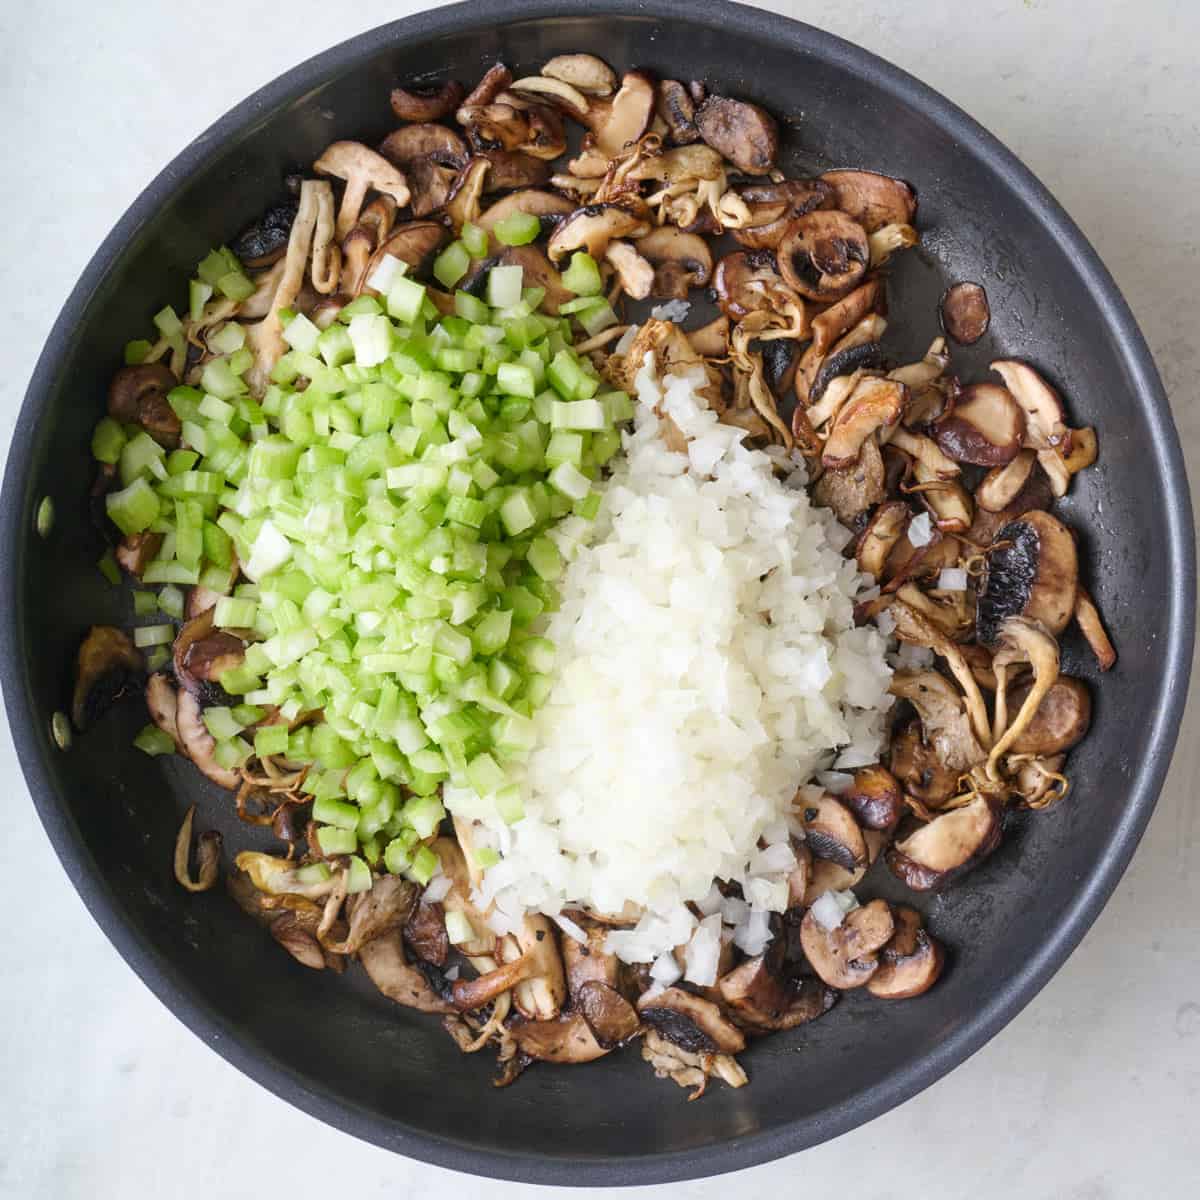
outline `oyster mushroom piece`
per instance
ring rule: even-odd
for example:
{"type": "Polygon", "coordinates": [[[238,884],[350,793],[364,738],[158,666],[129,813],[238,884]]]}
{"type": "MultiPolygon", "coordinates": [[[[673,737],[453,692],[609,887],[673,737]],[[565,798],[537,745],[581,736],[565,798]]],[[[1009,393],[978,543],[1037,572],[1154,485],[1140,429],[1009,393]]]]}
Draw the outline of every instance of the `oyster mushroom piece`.
{"type": "Polygon", "coordinates": [[[650,221],[635,208],[613,202],[585,206],[578,209],[561,223],[550,239],[547,250],[551,262],[556,264],[569,253],[578,250],[585,250],[594,258],[601,259],[610,242],[620,239],[641,237],[651,231],[650,221]]]}
{"type": "Polygon", "coordinates": [[[902,500],[884,502],[877,508],[860,536],[856,551],[856,559],[860,570],[877,578],[882,576],[887,558],[903,536],[912,516],[911,510],[902,500]]]}
{"type": "Polygon", "coordinates": [[[777,254],[779,268],[788,285],[808,299],[825,302],[838,300],[852,291],[865,275],[870,258],[870,249],[864,229],[844,213],[832,210],[816,210],[792,221],[780,242],[777,254]]]}
{"type": "Polygon", "coordinates": [[[939,309],[942,328],[955,342],[964,345],[972,345],[985,335],[990,325],[990,307],[984,286],[974,282],[959,282],[948,288],[941,298],[939,309]]]}
{"type": "Polygon", "coordinates": [[[930,438],[912,432],[901,426],[893,429],[888,437],[889,444],[906,453],[927,472],[927,479],[953,480],[961,474],[960,466],[945,455],[937,444],[930,438]]]}
{"type": "Polygon", "coordinates": [[[557,55],[541,67],[541,74],[549,78],[561,80],[587,95],[604,97],[613,94],[617,85],[617,77],[608,64],[596,56],[584,53],[557,55]]]}
{"type": "Polygon", "coordinates": [[[865,985],[878,969],[879,963],[876,954],[893,936],[894,922],[890,908],[884,900],[876,899],[845,914],[839,926],[827,928],[819,921],[811,907],[801,922],[800,933],[801,947],[811,967],[821,980],[831,988],[850,990],[865,985]]]}
{"type": "Polygon", "coordinates": [[[1024,616],[1038,621],[1054,636],[1064,629],[1075,611],[1078,586],[1078,557],[1074,539],[1069,529],[1050,513],[1034,510],[998,529],[987,555],[986,566],[977,595],[977,625],[979,640],[988,646],[996,644],[1002,623],[1011,616],[1024,616]]]}
{"type": "Polygon", "coordinates": [[[1040,706],[1059,677],[1060,662],[1057,642],[1040,623],[1027,617],[1010,616],[1001,623],[997,642],[998,648],[993,657],[993,667],[997,681],[994,711],[994,744],[989,755],[987,765],[989,775],[996,777],[996,764],[1009,752],[1031,723],[1040,706]],[[1033,670],[1033,681],[1024,691],[1023,698],[1015,717],[1008,719],[1008,667],[1029,663],[1033,670]]]}
{"type": "Polygon", "coordinates": [[[1025,436],[1025,416],[1007,387],[980,382],[963,389],[947,413],[934,423],[934,435],[940,449],[953,460],[989,467],[1009,463],[1020,453],[1025,436]]]}
{"type": "Polygon", "coordinates": [[[707,357],[723,357],[729,353],[730,320],[727,316],[722,315],[702,327],[687,332],[687,338],[695,353],[707,357]]]}
{"type": "Polygon", "coordinates": [[[851,810],[830,794],[824,792],[819,798],[811,799],[801,791],[794,802],[805,830],[805,844],[815,858],[831,861],[849,872],[867,866],[868,854],[862,831],[851,810]]]}
{"type": "Polygon", "coordinates": [[[1009,391],[1026,415],[1026,446],[1037,451],[1060,450],[1067,455],[1071,448],[1071,433],[1065,423],[1062,403],[1058,394],[1041,375],[1026,363],[1016,360],[998,360],[990,363],[990,369],[1000,375],[1009,391]]]}
{"type": "Polygon", "coordinates": [[[915,218],[917,209],[917,197],[913,188],[905,181],[875,172],[856,170],[835,170],[823,173],[819,178],[833,190],[833,206],[847,214],[870,234],[888,225],[911,225],[915,218]]]}
{"type": "Polygon", "coordinates": [[[189,872],[189,860],[192,848],[192,833],[195,810],[194,804],[188,808],[177,835],[173,858],[173,867],[176,881],[189,892],[198,893],[211,889],[217,882],[222,839],[218,831],[207,831],[199,836],[196,843],[197,878],[193,880],[189,872]]]}
{"type": "Polygon", "coordinates": [[[126,694],[141,687],[145,669],[143,657],[126,634],[116,627],[99,625],[90,628],[79,648],[76,660],[76,676],[72,702],[72,720],[78,730],[82,733],[107,709],[126,694]]]}
{"type": "Polygon", "coordinates": [[[655,105],[655,112],[665,125],[673,142],[678,145],[688,144],[696,141],[700,136],[695,120],[695,104],[683,84],[675,80],[663,80],[658,83],[655,105]]]}
{"type": "Polygon", "coordinates": [[[179,382],[173,372],[165,364],[156,362],[122,367],[114,375],[109,387],[107,414],[122,424],[138,424],[159,444],[169,449],[177,448],[181,431],[181,421],[170,405],[167,395],[179,382]]]}
{"type": "Polygon", "coordinates": [[[390,96],[391,109],[400,120],[423,123],[438,121],[455,111],[463,99],[465,90],[462,84],[454,79],[438,85],[393,89],[390,96]]]}
{"type": "MultiPolygon", "coordinates": [[[[919,671],[895,671],[888,689],[892,694],[909,702],[919,715],[923,738],[932,749],[938,762],[956,781],[959,775],[986,759],[988,752],[972,727],[961,696],[945,677],[932,670],[919,671]]],[[[897,775],[908,775],[902,764],[893,761],[892,768],[897,775]]],[[[982,716],[986,722],[986,710],[982,716]]]]}
{"type": "Polygon", "coordinates": [[[881,429],[889,428],[898,422],[903,412],[908,392],[904,385],[891,380],[868,377],[861,379],[834,419],[822,455],[822,463],[828,468],[844,468],[857,461],[864,441],[881,429]]]}
{"type": "Polygon", "coordinates": [[[1025,486],[1037,462],[1036,452],[1023,448],[1006,464],[992,468],[975,489],[974,496],[976,504],[981,508],[990,512],[1001,512],[1013,502],[1025,486]]]}
{"type": "Polygon", "coordinates": [[[778,152],[778,128],[776,122],[766,110],[750,102],[719,96],[710,96],[696,109],[695,124],[701,138],[739,170],[752,175],[766,174],[773,168],[778,152]]]}
{"type": "MultiPolygon", "coordinates": [[[[1090,694],[1083,680],[1061,674],[1045,694],[1023,731],[1011,742],[1010,751],[1015,754],[1030,754],[1040,757],[1057,755],[1071,749],[1083,739],[1090,725],[1092,708],[1090,694]]],[[[1035,682],[1027,680],[1015,686],[1009,699],[1009,707],[1022,708],[1035,682]]]]}
{"type": "Polygon", "coordinates": [[[934,890],[945,886],[975,866],[996,848],[1001,838],[1002,822],[996,809],[987,797],[979,796],[964,806],[941,814],[892,847],[885,856],[888,866],[897,877],[914,891],[934,890]]]}
{"type": "Polygon", "coordinates": [[[655,297],[685,299],[692,288],[705,286],[709,281],[713,268],[713,260],[707,241],[698,235],[686,233],[672,226],[660,226],[637,240],[635,251],[654,268],[651,292],[655,297]]]}
{"type": "Polygon", "coordinates": [[[1092,598],[1085,588],[1079,586],[1077,590],[1075,616],[1081,631],[1093,652],[1101,671],[1108,671],[1115,664],[1117,656],[1115,649],[1105,630],[1099,611],[1092,598]]]}
{"type": "Polygon", "coordinates": [[[871,268],[877,268],[886,264],[890,259],[892,254],[899,250],[909,248],[919,243],[919,235],[912,226],[904,224],[895,224],[886,226],[868,235],[869,249],[869,264],[871,268]]]}
{"type": "Polygon", "coordinates": [[[864,830],[887,831],[895,828],[905,811],[901,786],[895,776],[882,765],[872,765],[854,770],[852,784],[837,796],[838,801],[849,811],[864,830]]]}
{"type": "Polygon", "coordinates": [[[647,261],[631,243],[621,240],[613,240],[605,249],[604,256],[615,271],[622,290],[633,299],[642,300],[649,296],[654,285],[655,274],[653,266],[647,261]]]}
{"type": "Polygon", "coordinates": [[[835,991],[815,981],[785,982],[772,971],[766,955],[759,955],[744,962],[720,979],[718,985],[722,1000],[734,1013],[740,1023],[754,1030],[775,1032],[790,1029],[815,1019],[831,1009],[838,998],[835,991]]]}
{"type": "Polygon", "coordinates": [[[879,953],[880,966],[867,984],[867,991],[876,998],[894,1000],[913,998],[929,990],[941,975],[945,960],[945,954],[941,944],[924,930],[920,913],[908,905],[895,905],[893,911],[896,932],[879,953]]]}
{"type": "Polygon", "coordinates": [[[704,1054],[720,1053],[736,1054],[745,1048],[745,1038],[741,1031],[723,1017],[717,1004],[677,987],[669,987],[656,994],[645,993],[637,1000],[637,1010],[643,1022],[664,1038],[686,1052],[704,1054]]]}
{"type": "Polygon", "coordinates": [[[593,128],[598,150],[611,159],[642,137],[648,128],[654,115],[655,97],[655,84],[645,71],[628,71],[622,78],[620,87],[612,99],[602,122],[593,128]]]}
{"type": "Polygon", "coordinates": [[[349,141],[340,141],[330,144],[313,165],[313,169],[321,174],[332,175],[343,180],[345,187],[335,226],[335,236],[339,242],[347,235],[358,220],[368,191],[372,189],[391,196],[400,208],[409,203],[410,193],[404,174],[384,157],[360,143],[349,141]]]}
{"type": "Polygon", "coordinates": [[[455,1011],[452,1005],[437,995],[420,969],[407,961],[401,936],[397,931],[368,941],[358,952],[359,960],[371,981],[383,995],[401,1005],[426,1013],[449,1014],[455,1011]]]}

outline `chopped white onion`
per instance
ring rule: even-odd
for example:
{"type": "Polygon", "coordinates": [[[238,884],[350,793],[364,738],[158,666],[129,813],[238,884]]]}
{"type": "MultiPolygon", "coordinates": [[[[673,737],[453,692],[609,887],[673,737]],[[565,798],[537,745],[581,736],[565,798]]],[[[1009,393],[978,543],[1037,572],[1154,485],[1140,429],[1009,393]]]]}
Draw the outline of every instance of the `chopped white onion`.
{"type": "Polygon", "coordinates": [[[698,986],[712,986],[716,982],[721,946],[720,936],[721,918],[715,914],[700,923],[685,950],[685,980],[698,986]]]}
{"type": "Polygon", "coordinates": [[[932,540],[933,532],[932,523],[929,513],[923,512],[910,522],[907,531],[908,540],[915,547],[922,547],[926,545],[932,540]]]}
{"type": "Polygon", "coordinates": [[[639,328],[638,324],[631,324],[616,343],[613,352],[616,354],[623,355],[627,353],[632,345],[637,335],[639,328]]]}
{"type": "Polygon", "coordinates": [[[586,944],[588,940],[587,932],[571,919],[560,913],[552,918],[562,931],[579,943],[586,944]]]}
{"type": "Polygon", "coordinates": [[[651,316],[655,319],[679,323],[686,319],[689,313],[691,306],[690,302],[680,299],[674,299],[663,304],[655,306],[651,309],[651,316]]]}
{"type": "Polygon", "coordinates": [[[439,873],[434,876],[424,890],[421,897],[422,902],[434,903],[442,901],[452,888],[453,884],[451,877],[445,874],[439,873]]]}
{"type": "Polygon", "coordinates": [[[844,916],[844,911],[835,893],[827,891],[814,901],[810,908],[814,920],[823,928],[828,931],[840,926],[844,916]]]}
{"type": "Polygon", "coordinates": [[[791,872],[796,865],[796,857],[789,842],[781,842],[767,847],[755,854],[750,863],[750,871],[756,875],[768,875],[783,872],[791,872]]]}
{"type": "Polygon", "coordinates": [[[721,910],[723,896],[716,882],[714,880],[707,894],[696,902],[696,906],[704,917],[721,910]]]}
{"type": "Polygon", "coordinates": [[[751,957],[761,954],[771,939],[768,913],[764,911],[751,911],[734,932],[734,943],[751,957]]]}
{"type": "Polygon", "coordinates": [[[817,780],[830,794],[839,795],[845,793],[854,783],[853,775],[845,772],[837,771],[826,771],[818,773],[817,780]]]}
{"type": "Polygon", "coordinates": [[[669,987],[680,979],[683,973],[672,951],[664,951],[653,963],[649,972],[652,979],[665,987],[669,987]]]}
{"type": "Polygon", "coordinates": [[[968,575],[965,568],[943,568],[940,572],[937,587],[942,590],[955,591],[965,591],[968,583],[968,575]]]}

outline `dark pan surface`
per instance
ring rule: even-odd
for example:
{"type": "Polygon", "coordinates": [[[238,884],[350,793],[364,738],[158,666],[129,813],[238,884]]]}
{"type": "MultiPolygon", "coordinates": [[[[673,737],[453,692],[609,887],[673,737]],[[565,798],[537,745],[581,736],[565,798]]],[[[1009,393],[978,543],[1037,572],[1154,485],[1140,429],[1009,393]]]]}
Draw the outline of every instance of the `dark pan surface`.
{"type": "MultiPolygon", "coordinates": [[[[533,1182],[623,1184],[710,1175],[802,1149],[871,1119],[943,1075],[992,1036],[1037,992],[1081,938],[1123,872],[1155,803],[1181,715],[1193,627],[1194,568],[1186,480],[1169,410],[1147,349],[1110,277],[1070,220],[1025,168],[963,113],[896,68],[817,30],[741,6],[680,0],[616,0],[562,10],[540,0],[479,0],[382,27],[310,60],[246,101],[185,150],[142,195],[98,251],[60,315],[35,372],[13,443],[3,494],[4,591],[0,629],[4,691],[17,749],[40,815],[71,879],[114,944],[162,1000],[217,1051],[285,1099],[360,1137],[445,1167],[533,1182]],[[127,619],[128,600],[105,585],[93,566],[100,548],[86,519],[87,442],[121,348],[167,297],[178,299],[196,259],[279,197],[283,174],[309,163],[334,137],[374,138],[391,128],[386,95],[398,80],[437,74],[472,80],[495,58],[525,69],[575,48],[598,52],[619,68],[641,64],[759,101],[793,124],[784,164],[800,170],[861,165],[907,177],[919,189],[924,249],[904,257],[893,284],[889,344],[898,356],[920,354],[936,331],[936,300],[948,282],[969,278],[986,284],[994,315],[987,339],[955,357],[962,374],[981,377],[994,351],[1030,358],[1062,388],[1074,422],[1098,427],[1102,459],[1076,482],[1064,513],[1081,532],[1088,576],[1121,654],[1118,666],[1098,689],[1093,733],[1072,761],[1075,794],[1051,813],[1015,818],[1002,848],[960,887],[927,904],[932,926],[952,950],[951,969],[928,997],[890,1006],[852,995],[816,1025],[757,1043],[744,1058],[752,1086],[735,1092],[717,1084],[694,1105],[628,1051],[585,1069],[533,1068],[507,1093],[491,1089],[489,1056],[462,1057],[433,1021],[396,1008],[366,987],[356,968],[342,978],[305,971],[276,948],[218,892],[191,898],[172,882],[169,850],[184,804],[199,801],[203,824],[224,829],[227,848],[254,844],[254,833],[229,818],[229,800],[181,763],[146,759],[128,746],[144,715],[130,704],[63,755],[48,738],[48,718],[67,698],[74,649],[89,622],[127,619]],[[31,534],[35,504],[49,493],[59,516],[48,543],[31,534]]],[[[1066,668],[1096,678],[1075,635],[1065,642],[1066,668]]]]}

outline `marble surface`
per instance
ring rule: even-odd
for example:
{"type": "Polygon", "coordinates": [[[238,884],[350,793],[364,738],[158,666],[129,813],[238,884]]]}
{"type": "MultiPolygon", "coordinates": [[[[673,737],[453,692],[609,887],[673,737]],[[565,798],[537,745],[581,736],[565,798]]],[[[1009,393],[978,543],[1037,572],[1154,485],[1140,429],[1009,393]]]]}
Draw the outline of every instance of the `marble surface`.
{"type": "MultiPolygon", "coordinates": [[[[1162,801],[1127,876],[1082,946],[1039,997],[975,1058],[901,1109],[814,1151],[722,1179],[656,1189],[674,1199],[828,1192],[867,1197],[950,1197],[1100,1200],[1200,1193],[1200,873],[1191,857],[1200,851],[1195,785],[1200,763],[1200,724],[1194,702],[1162,801]]],[[[30,898],[0,936],[5,966],[0,994],[0,1196],[14,1200],[227,1197],[257,1195],[470,1196],[481,1190],[469,1179],[360,1144],[283,1104],[205,1048],[152,997],[91,922],[37,824],[6,731],[0,742],[0,793],[6,797],[0,871],[8,895],[30,898]]],[[[768,6],[830,28],[907,68],[966,108],[1019,154],[1050,187],[1096,245],[1132,304],[1164,376],[1195,481],[1200,477],[1197,329],[1193,271],[1200,269],[1200,136],[1194,95],[1200,7],[1191,0],[971,0],[859,0],[844,6],[792,0],[768,6]]],[[[406,1],[359,0],[354,6],[298,0],[277,7],[211,0],[199,5],[41,0],[36,4],[0,3],[0,124],[6,179],[0,194],[0,294],[8,299],[0,336],[0,436],[5,452],[29,369],[53,317],[94,247],[138,192],[178,149],[243,96],[295,63],[344,38],[419,7],[406,1]]],[[[502,1200],[535,1190],[497,1183],[487,1193],[502,1200]]]]}

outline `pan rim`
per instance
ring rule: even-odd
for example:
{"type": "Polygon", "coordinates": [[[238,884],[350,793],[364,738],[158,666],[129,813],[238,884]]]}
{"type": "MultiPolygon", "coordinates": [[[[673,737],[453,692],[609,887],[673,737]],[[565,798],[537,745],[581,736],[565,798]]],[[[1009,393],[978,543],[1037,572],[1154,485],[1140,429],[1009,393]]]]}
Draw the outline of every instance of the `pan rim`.
{"type": "Polygon", "coordinates": [[[0,679],[19,761],[43,826],[81,899],[116,949],[148,987],[189,1029],[250,1078],[304,1111],[354,1136],[413,1158],[477,1175],[531,1183],[586,1186],[646,1184],[705,1177],[756,1165],[821,1143],[880,1115],[935,1082],[980,1048],[1030,1002],[1076,947],[1123,875],[1157,802],[1183,715],[1195,632],[1195,555],[1190,499],[1183,457],[1161,380],[1131,311],[1095,250],[1050,193],[1010,151],[962,110],[911,75],[839,37],[779,15],[719,0],[698,7],[688,0],[611,0],[575,5],[553,0],[472,0],[399,20],[364,32],[297,65],[234,107],[180,152],[139,195],[97,249],[51,328],[19,412],[0,497],[0,528],[6,565],[0,633],[0,679]],[[37,419],[50,394],[70,340],[103,277],[144,223],[228,142],[271,116],[282,106],[390,46],[462,32],[489,22],[599,16],[677,21],[721,30],[736,37],[772,41],[824,59],[862,77],[904,104],[917,106],[1004,181],[1068,252],[1111,332],[1144,410],[1158,467],[1164,472],[1170,601],[1165,624],[1165,674],[1148,745],[1121,821],[1069,907],[1058,915],[1039,951],[1023,962],[971,1020],[949,1034],[937,1051],[801,1122],[701,1148],[630,1158],[610,1156],[587,1159],[482,1150],[466,1141],[416,1130],[321,1091],[292,1067],[243,1041],[235,1025],[190,991],[170,961],[142,941],[126,921],[53,784],[46,739],[39,735],[19,634],[23,608],[19,584],[29,528],[31,465],[37,419]]]}

